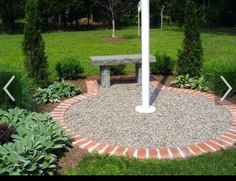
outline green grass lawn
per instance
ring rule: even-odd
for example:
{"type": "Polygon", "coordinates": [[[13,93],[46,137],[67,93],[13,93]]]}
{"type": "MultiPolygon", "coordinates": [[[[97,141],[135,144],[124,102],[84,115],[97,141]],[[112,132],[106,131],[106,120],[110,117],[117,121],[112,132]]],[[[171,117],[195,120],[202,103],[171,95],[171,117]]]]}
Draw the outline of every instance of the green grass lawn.
{"type": "MultiPolygon", "coordinates": [[[[140,53],[140,40],[137,34],[137,28],[129,28],[117,31],[117,35],[126,39],[116,43],[108,41],[111,33],[110,30],[67,32],[63,32],[47,33],[43,35],[46,45],[46,51],[49,62],[49,71],[53,80],[55,77],[55,63],[59,60],[65,57],[74,57],[81,61],[85,69],[85,74],[86,76],[98,74],[98,68],[91,65],[89,61],[89,56],[103,55],[126,54],[140,53]]],[[[204,51],[205,64],[220,62],[231,61],[236,61],[236,29],[215,29],[213,30],[207,29],[202,31],[202,36],[204,51]]],[[[23,71],[23,58],[21,44],[23,37],[22,35],[0,35],[0,70],[2,69],[6,71],[23,71]]],[[[154,54],[158,51],[158,52],[167,54],[176,60],[178,50],[181,46],[183,39],[183,31],[175,27],[166,27],[163,31],[156,29],[151,29],[151,53],[154,54]]],[[[129,66],[126,71],[130,72],[134,70],[132,66],[129,66]]]]}
{"type": "Polygon", "coordinates": [[[87,156],[80,162],[78,167],[70,169],[66,171],[66,175],[236,175],[236,149],[232,149],[230,150],[221,152],[210,155],[205,155],[197,157],[184,160],[166,161],[153,160],[147,161],[131,160],[133,159],[123,158],[95,156],[87,156]]]}

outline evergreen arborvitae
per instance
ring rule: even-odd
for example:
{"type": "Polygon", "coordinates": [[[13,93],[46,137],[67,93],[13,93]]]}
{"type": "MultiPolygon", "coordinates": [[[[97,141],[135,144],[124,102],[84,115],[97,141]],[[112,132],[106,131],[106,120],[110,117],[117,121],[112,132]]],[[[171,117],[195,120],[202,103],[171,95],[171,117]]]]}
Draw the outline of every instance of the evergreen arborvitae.
{"type": "Polygon", "coordinates": [[[45,85],[48,79],[47,66],[47,58],[45,54],[44,49],[45,46],[42,37],[40,28],[39,5],[39,0],[27,0],[26,6],[25,15],[26,22],[24,32],[23,50],[25,57],[25,68],[28,75],[30,77],[34,79],[38,85],[45,85]]]}
{"type": "Polygon", "coordinates": [[[186,2],[185,13],[185,22],[184,26],[185,32],[185,37],[183,46],[183,50],[180,50],[178,55],[177,66],[177,71],[179,75],[184,75],[188,74],[193,77],[194,76],[199,76],[203,61],[203,50],[201,42],[200,34],[198,17],[196,4],[191,0],[187,0],[186,2]]]}

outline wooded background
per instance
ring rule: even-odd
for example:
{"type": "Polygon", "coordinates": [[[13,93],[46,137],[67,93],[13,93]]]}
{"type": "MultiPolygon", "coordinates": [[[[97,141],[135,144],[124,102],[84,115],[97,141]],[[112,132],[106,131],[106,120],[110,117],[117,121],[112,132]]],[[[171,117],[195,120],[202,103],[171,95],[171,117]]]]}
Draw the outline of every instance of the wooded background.
{"type": "MultiPolygon", "coordinates": [[[[41,24],[43,31],[66,30],[71,30],[88,29],[102,27],[107,27],[112,28],[112,17],[115,19],[116,27],[130,26],[137,24],[137,6],[140,0],[40,0],[41,24]]],[[[202,26],[211,27],[232,27],[236,25],[236,0],[193,0],[198,4],[199,20],[202,26]]],[[[25,4],[27,0],[0,0],[0,31],[7,33],[17,33],[22,32],[24,23],[25,9],[25,4]]],[[[151,25],[154,27],[159,27],[161,20],[161,9],[163,5],[165,6],[164,15],[164,22],[170,24],[177,24],[181,26],[183,22],[184,16],[185,0],[151,0],[151,25]]]]}

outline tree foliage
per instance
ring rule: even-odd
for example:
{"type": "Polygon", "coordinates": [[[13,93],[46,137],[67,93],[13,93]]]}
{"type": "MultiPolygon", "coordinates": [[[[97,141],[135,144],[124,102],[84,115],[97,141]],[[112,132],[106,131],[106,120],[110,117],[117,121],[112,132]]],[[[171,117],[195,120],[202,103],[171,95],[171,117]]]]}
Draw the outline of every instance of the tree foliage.
{"type": "Polygon", "coordinates": [[[23,46],[23,50],[25,57],[25,68],[27,73],[29,77],[33,78],[37,83],[37,84],[41,85],[46,83],[48,78],[47,69],[47,58],[44,51],[44,43],[41,35],[40,24],[39,2],[39,0],[27,0],[25,18],[26,20],[24,34],[23,46]]]}
{"type": "MultiPolygon", "coordinates": [[[[87,18],[87,26],[91,28],[92,21],[101,22],[103,26],[112,27],[112,16],[115,21],[116,26],[133,25],[137,23],[137,5],[140,0],[40,0],[40,14],[42,18],[42,28],[46,31],[58,29],[68,30],[83,27],[78,21],[82,18],[87,18]],[[111,15],[111,9],[113,10],[114,16],[111,15]]],[[[201,25],[206,26],[236,26],[236,0],[194,0],[197,5],[196,7],[199,11],[201,16],[200,21],[201,25]]],[[[165,23],[177,23],[182,26],[184,22],[184,14],[185,0],[151,0],[151,20],[152,26],[160,26],[160,15],[161,7],[165,5],[164,15],[165,23]]],[[[5,32],[10,33],[15,33],[18,24],[17,20],[24,18],[24,7],[27,0],[0,0],[0,17],[5,32]]]]}
{"type": "Polygon", "coordinates": [[[183,50],[180,50],[179,52],[177,64],[177,71],[179,75],[184,75],[188,74],[191,76],[199,76],[202,65],[203,59],[203,50],[201,42],[199,26],[198,13],[196,8],[196,4],[191,0],[187,0],[186,2],[185,13],[185,23],[184,21],[185,37],[183,46],[183,50]]]}

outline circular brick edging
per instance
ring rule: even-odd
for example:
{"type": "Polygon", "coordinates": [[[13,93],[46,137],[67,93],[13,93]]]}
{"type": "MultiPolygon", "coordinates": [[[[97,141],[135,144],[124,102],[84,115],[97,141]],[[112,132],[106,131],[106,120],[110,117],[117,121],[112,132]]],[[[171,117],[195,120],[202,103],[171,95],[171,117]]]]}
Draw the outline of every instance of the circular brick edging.
{"type": "MultiPolygon", "coordinates": [[[[182,159],[203,154],[216,152],[221,150],[225,150],[235,145],[236,143],[236,105],[230,102],[226,101],[222,102],[218,101],[217,103],[230,111],[232,115],[232,124],[230,129],[217,138],[207,140],[207,141],[200,143],[193,144],[182,147],[168,148],[161,148],[159,149],[155,148],[149,149],[141,148],[137,149],[131,148],[125,148],[125,147],[100,143],[77,134],[66,125],[64,116],[66,111],[73,105],[85,99],[89,99],[96,95],[98,91],[98,85],[97,81],[86,81],[88,93],[74,97],[63,102],[52,111],[51,115],[56,122],[65,130],[66,134],[72,138],[73,143],[72,143],[74,147],[78,148],[90,153],[97,153],[103,155],[127,156],[132,158],[145,159],[182,159]]],[[[162,90],[172,91],[173,92],[182,93],[200,96],[207,98],[213,101],[221,99],[214,95],[193,90],[182,89],[178,88],[168,87],[162,85],[157,82],[152,82],[153,85],[162,90]]]]}

